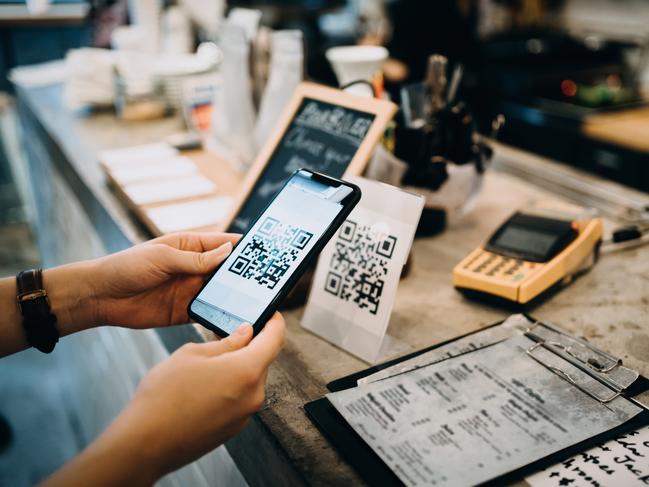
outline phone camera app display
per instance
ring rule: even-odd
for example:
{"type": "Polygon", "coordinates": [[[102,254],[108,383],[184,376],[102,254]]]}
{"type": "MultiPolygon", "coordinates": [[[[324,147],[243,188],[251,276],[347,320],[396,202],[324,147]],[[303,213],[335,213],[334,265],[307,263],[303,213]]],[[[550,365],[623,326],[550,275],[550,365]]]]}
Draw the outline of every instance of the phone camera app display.
{"type": "Polygon", "coordinates": [[[228,270],[248,280],[254,280],[270,289],[274,289],[277,284],[293,264],[297,261],[301,251],[305,249],[314,234],[292,225],[283,225],[276,218],[266,217],[256,233],[247,243],[228,270]]]}
{"type": "Polygon", "coordinates": [[[192,304],[192,311],[227,333],[231,333],[243,322],[255,323],[343,208],[342,200],[353,191],[349,186],[331,186],[313,179],[308,172],[298,171],[243,238],[192,304]]]}

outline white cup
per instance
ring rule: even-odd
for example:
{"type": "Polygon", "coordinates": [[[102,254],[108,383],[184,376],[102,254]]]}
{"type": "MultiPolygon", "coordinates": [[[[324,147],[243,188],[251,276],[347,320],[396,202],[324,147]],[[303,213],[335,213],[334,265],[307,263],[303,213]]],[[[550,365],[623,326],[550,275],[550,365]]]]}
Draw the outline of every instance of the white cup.
{"type": "MultiPolygon", "coordinates": [[[[326,57],[331,64],[340,86],[356,81],[361,80],[371,81],[375,74],[382,66],[388,55],[388,50],[381,46],[371,46],[362,45],[358,46],[344,46],[331,48],[326,51],[326,57]]],[[[363,88],[360,84],[362,91],[367,91],[367,88],[363,88]]],[[[349,91],[358,92],[355,89],[349,91]]]]}

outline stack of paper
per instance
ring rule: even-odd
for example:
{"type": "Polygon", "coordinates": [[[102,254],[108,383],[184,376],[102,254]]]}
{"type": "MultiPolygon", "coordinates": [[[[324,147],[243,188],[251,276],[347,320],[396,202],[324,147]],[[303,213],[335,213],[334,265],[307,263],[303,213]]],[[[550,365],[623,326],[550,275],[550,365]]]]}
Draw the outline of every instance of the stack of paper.
{"type": "Polygon", "coordinates": [[[167,159],[178,155],[178,150],[167,143],[154,143],[121,149],[110,150],[101,152],[99,156],[100,161],[108,168],[112,170],[128,166],[137,165],[143,161],[158,161],[162,159],[167,159]]]}
{"type": "Polygon", "coordinates": [[[197,172],[198,169],[191,159],[181,156],[174,156],[174,157],[158,160],[147,160],[137,164],[133,164],[129,165],[123,164],[118,165],[111,173],[112,178],[120,185],[125,185],[135,182],[158,179],[166,179],[189,175],[197,172]]]}
{"type": "Polygon", "coordinates": [[[148,220],[159,233],[167,233],[217,225],[223,221],[232,207],[232,197],[215,197],[217,188],[213,181],[201,174],[198,167],[190,158],[180,155],[177,149],[166,143],[153,143],[129,148],[106,151],[100,154],[100,159],[112,178],[133,205],[142,206],[148,220]]]}
{"type": "Polygon", "coordinates": [[[146,213],[151,222],[163,233],[168,233],[204,227],[219,224],[227,215],[232,205],[233,199],[230,197],[215,197],[186,202],[167,205],[148,209],[146,213]]]}
{"type": "Polygon", "coordinates": [[[123,191],[132,202],[137,205],[144,205],[210,194],[215,193],[216,187],[214,183],[200,174],[196,173],[191,175],[170,179],[166,179],[132,183],[123,187],[123,191]]]}

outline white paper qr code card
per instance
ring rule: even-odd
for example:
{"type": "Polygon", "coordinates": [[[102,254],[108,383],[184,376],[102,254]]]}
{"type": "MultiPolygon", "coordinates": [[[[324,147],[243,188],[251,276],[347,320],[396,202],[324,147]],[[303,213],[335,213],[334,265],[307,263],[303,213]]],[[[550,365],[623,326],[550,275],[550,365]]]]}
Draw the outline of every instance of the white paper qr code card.
{"type": "Polygon", "coordinates": [[[378,359],[394,303],[401,273],[407,259],[424,203],[422,197],[386,184],[357,177],[348,177],[349,181],[358,185],[362,191],[362,197],[360,202],[320,254],[310,294],[302,321],[303,326],[316,334],[366,361],[373,363],[378,359]]]}

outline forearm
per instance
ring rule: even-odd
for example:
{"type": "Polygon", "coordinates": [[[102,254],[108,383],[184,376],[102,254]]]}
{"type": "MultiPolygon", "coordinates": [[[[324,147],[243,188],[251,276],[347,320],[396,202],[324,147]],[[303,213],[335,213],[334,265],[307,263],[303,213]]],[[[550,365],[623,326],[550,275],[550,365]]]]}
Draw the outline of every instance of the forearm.
{"type": "MultiPolygon", "coordinates": [[[[57,328],[61,337],[96,325],[96,304],[93,299],[92,272],[93,262],[83,262],[46,270],[43,274],[43,285],[48,294],[52,312],[57,318],[57,328]]],[[[0,341],[0,357],[17,352],[29,347],[22,324],[22,318],[16,298],[17,294],[15,277],[0,279],[0,341]]]]}
{"type": "Polygon", "coordinates": [[[81,485],[100,487],[128,486],[137,487],[151,486],[163,475],[163,470],[156,467],[157,463],[151,456],[152,449],[151,439],[146,437],[141,427],[130,419],[128,408],[117,418],[105,432],[79,455],[42,483],[40,487],[63,487],[81,485]]]}

